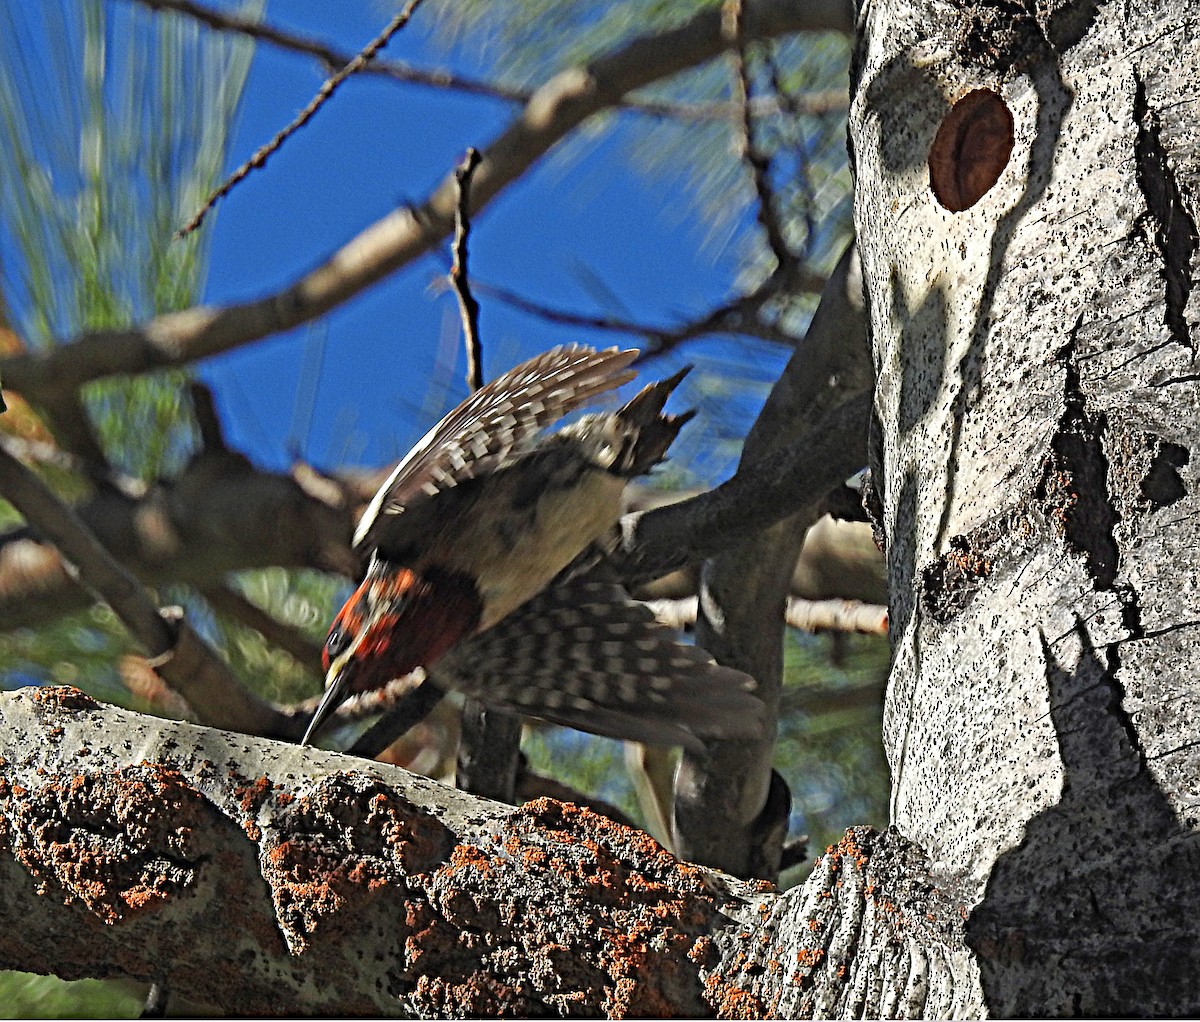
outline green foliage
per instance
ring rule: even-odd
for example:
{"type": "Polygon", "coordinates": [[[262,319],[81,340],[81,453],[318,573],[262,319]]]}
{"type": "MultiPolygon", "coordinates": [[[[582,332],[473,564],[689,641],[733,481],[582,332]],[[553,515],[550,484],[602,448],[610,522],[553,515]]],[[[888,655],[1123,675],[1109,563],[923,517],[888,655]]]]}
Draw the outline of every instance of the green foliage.
{"type": "MultiPolygon", "coordinates": [[[[17,331],[29,346],[43,348],[85,331],[107,329],[195,304],[205,283],[210,231],[173,242],[172,233],[218,181],[252,53],[249,43],[206,32],[191,19],[152,15],[136,5],[114,6],[99,0],[61,0],[55,3],[0,6],[0,147],[10,161],[0,177],[0,231],[16,256],[0,267],[0,289],[17,331]]],[[[170,372],[128,379],[100,381],[88,387],[84,400],[106,455],[117,470],[145,479],[171,475],[195,448],[195,429],[183,391],[186,373],[170,372]]],[[[131,647],[127,635],[109,611],[99,609],[73,614],[38,632],[0,636],[0,679],[5,685],[75,679],[99,695],[123,703],[115,663],[131,647]]],[[[70,492],[70,482],[58,477],[56,489],[70,492]]]]}
{"type": "MultiPolygon", "coordinates": [[[[186,597],[189,607],[189,619],[202,635],[220,650],[237,675],[259,694],[272,701],[291,702],[316,694],[322,688],[319,662],[300,663],[274,645],[266,642],[258,632],[235,621],[214,615],[194,597],[186,597]]],[[[346,585],[343,581],[316,571],[269,568],[238,573],[231,583],[242,595],[281,622],[300,630],[319,647],[329,627],[330,608],[337,605],[338,597],[346,585]]]]}
{"type": "Polygon", "coordinates": [[[70,982],[53,977],[10,971],[0,973],[0,1018],[137,1018],[144,1002],[146,986],[123,981],[81,980],[70,982]]]}
{"type": "Polygon", "coordinates": [[[173,242],[172,234],[218,180],[252,52],[249,43],[207,33],[190,19],[150,15],[136,5],[116,6],[97,0],[3,6],[0,23],[0,144],[16,169],[0,178],[0,222],[21,255],[16,265],[5,265],[1,280],[19,331],[31,345],[46,346],[81,331],[122,326],[151,314],[192,305],[202,289],[210,231],[173,242]]]}
{"type": "Polygon", "coordinates": [[[0,681],[6,689],[29,684],[59,684],[76,686],[105,701],[128,707],[132,706],[131,695],[122,682],[118,670],[119,657],[135,651],[132,642],[117,618],[106,605],[99,604],[37,626],[0,632],[0,681]]]}
{"type": "Polygon", "coordinates": [[[883,693],[889,667],[890,649],[886,637],[855,635],[813,635],[789,629],[785,653],[784,693],[775,765],[791,788],[793,799],[790,835],[808,834],[809,861],[785,876],[785,886],[805,879],[813,859],[841,837],[848,826],[866,824],[882,829],[888,822],[888,770],[881,742],[883,693]]]}
{"type": "MultiPolygon", "coordinates": [[[[0,228],[14,243],[21,258],[0,268],[0,283],[25,343],[42,348],[82,332],[112,328],[195,304],[204,283],[210,231],[173,241],[173,232],[218,181],[252,52],[248,43],[214,36],[189,19],[149,15],[137,6],[115,7],[98,0],[5,6],[0,26],[0,149],[10,154],[16,172],[0,177],[0,228]]],[[[92,383],[84,398],[108,458],[121,470],[146,479],[178,469],[195,443],[180,391],[186,375],[177,372],[92,383]]]]}

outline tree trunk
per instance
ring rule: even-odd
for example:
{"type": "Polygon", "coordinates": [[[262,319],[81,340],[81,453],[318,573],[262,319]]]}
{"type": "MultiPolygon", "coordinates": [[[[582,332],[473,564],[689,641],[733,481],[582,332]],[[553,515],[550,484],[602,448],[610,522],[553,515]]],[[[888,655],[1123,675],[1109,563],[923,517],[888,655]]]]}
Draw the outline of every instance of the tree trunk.
{"type": "Polygon", "coordinates": [[[1200,796],[1200,617],[1193,608],[1200,561],[1197,365],[1197,105],[1200,89],[1198,2],[1062,3],[1031,5],[913,2],[868,5],[856,63],[851,131],[857,174],[857,223],[873,331],[895,663],[884,715],[896,827],[929,855],[936,875],[957,880],[980,973],[982,1002],[991,1014],[1195,1014],[1200,1008],[1196,829],[1200,796]]]}
{"type": "Polygon", "coordinates": [[[851,112],[859,239],[876,359],[880,462],[896,656],[883,735],[892,764],[894,829],[882,835],[856,829],[823,857],[807,884],[784,895],[677,862],[639,833],[546,800],[518,809],[477,800],[390,767],[107,709],[68,689],[4,696],[0,726],[0,966],[161,980],[229,1013],[302,1013],[827,1016],[1200,1013],[1196,824],[1200,799],[1200,615],[1191,608],[1200,574],[1196,292],[1200,0],[1035,5],[874,3],[864,6],[851,112]]]}

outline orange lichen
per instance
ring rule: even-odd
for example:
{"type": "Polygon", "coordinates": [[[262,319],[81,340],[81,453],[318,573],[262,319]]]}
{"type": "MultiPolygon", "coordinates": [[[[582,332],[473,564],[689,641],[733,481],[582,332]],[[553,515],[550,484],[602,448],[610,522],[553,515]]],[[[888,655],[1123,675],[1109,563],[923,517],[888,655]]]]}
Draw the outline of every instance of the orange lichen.
{"type": "MultiPolygon", "coordinates": [[[[276,804],[276,824],[281,832],[293,835],[289,840],[274,842],[265,847],[263,875],[270,885],[280,924],[294,950],[300,950],[318,935],[332,940],[353,933],[359,906],[365,911],[368,903],[380,897],[396,899],[398,909],[408,895],[404,877],[416,876],[433,862],[440,861],[449,844],[445,828],[378,780],[353,774],[328,775],[307,795],[276,804]]],[[[247,785],[240,793],[243,806],[269,796],[271,788],[265,778],[247,785]]]]}
{"type": "Polygon", "coordinates": [[[105,923],[115,924],[134,912],[145,911],[196,885],[201,855],[194,844],[197,817],[212,809],[179,773],[165,768],[136,766],[101,774],[49,775],[46,783],[32,791],[15,784],[0,794],[8,802],[3,813],[10,826],[9,840],[14,854],[45,893],[55,892],[67,902],[78,901],[105,923]]]}
{"type": "Polygon", "coordinates": [[[255,812],[270,795],[273,787],[272,783],[265,775],[253,781],[249,785],[235,788],[234,793],[239,800],[242,810],[247,813],[255,812]]]}
{"type": "Polygon", "coordinates": [[[705,979],[705,998],[715,1011],[718,1018],[727,1019],[760,1019],[768,1016],[766,1006],[757,995],[723,979],[718,974],[712,974],[705,979]]]}
{"type": "Polygon", "coordinates": [[[475,845],[465,844],[460,844],[455,846],[451,854],[447,865],[450,870],[469,868],[477,870],[482,873],[486,873],[491,869],[494,858],[475,845]]]}
{"type": "Polygon", "coordinates": [[[709,962],[715,948],[712,938],[707,936],[701,936],[694,941],[692,946],[687,953],[689,959],[697,964],[704,964],[709,962]]]}
{"type": "Polygon", "coordinates": [[[74,712],[99,709],[100,705],[95,699],[78,689],[71,686],[47,686],[33,690],[32,699],[39,709],[63,712],[74,712]]]}
{"type": "Polygon", "coordinates": [[[820,948],[801,948],[796,954],[797,963],[803,967],[810,970],[816,968],[825,956],[825,951],[820,948]]]}

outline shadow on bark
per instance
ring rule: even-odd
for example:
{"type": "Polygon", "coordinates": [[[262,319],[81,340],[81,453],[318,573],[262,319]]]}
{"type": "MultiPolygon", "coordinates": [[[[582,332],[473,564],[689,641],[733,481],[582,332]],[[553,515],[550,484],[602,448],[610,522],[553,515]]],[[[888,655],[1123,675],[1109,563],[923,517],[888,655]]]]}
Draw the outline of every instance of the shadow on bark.
{"type": "Polygon", "coordinates": [[[967,922],[967,942],[978,957],[986,1005],[993,1016],[1116,1016],[1193,1015],[1200,1011],[1200,948],[1194,920],[1200,915],[1200,891],[1194,885],[1186,898],[1169,903],[1161,895],[1163,877],[1198,875],[1200,854],[1195,834],[1182,826],[1149,769],[1136,730],[1122,702],[1125,694],[1119,678],[1120,642],[1096,649],[1084,621],[1078,620],[1073,631],[1054,643],[1042,636],[1051,713],[1059,739],[1064,776],[1061,800],[1028,822],[1024,843],[999,857],[982,900],[967,922]],[[1073,671],[1058,660],[1053,647],[1070,645],[1078,655],[1073,671]]]}

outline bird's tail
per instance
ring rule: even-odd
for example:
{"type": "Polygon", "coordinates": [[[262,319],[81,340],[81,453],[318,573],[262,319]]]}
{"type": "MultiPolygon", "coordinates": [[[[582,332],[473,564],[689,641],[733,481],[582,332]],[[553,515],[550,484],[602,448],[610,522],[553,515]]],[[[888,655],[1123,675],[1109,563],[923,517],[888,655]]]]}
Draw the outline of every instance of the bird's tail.
{"type": "Polygon", "coordinates": [[[688,365],[669,378],[647,385],[632,399],[614,413],[624,428],[624,444],[612,470],[631,477],[649,472],[651,468],[663,461],[667,450],[675,440],[681,428],[696,414],[691,410],[675,415],[663,415],[662,411],[670,395],[691,369],[688,365]]]}
{"type": "Polygon", "coordinates": [[[701,649],[680,643],[674,631],[658,623],[646,607],[629,599],[620,585],[583,579],[554,586],[535,597],[497,625],[464,642],[436,664],[430,678],[486,703],[600,735],[644,743],[702,748],[704,739],[761,738],[766,730],[765,706],[754,693],[755,681],[743,673],[717,664],[701,649]]]}

